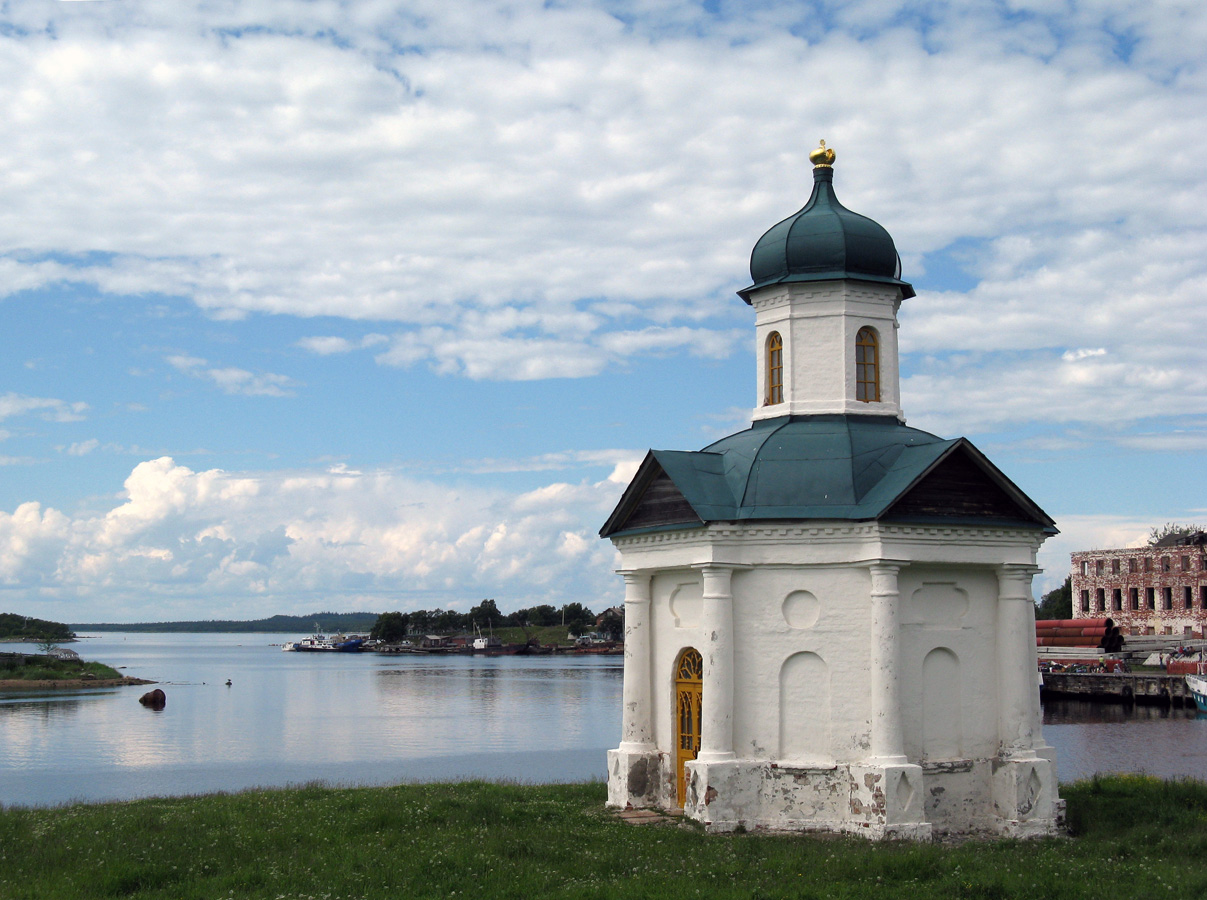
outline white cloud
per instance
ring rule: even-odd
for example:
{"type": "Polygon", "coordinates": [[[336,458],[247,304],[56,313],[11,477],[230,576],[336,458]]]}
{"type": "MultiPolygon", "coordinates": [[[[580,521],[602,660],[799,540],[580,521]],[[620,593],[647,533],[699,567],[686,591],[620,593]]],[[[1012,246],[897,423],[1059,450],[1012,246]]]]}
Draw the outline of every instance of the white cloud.
{"type": "Polygon", "coordinates": [[[1037,600],[1044,593],[1058,587],[1071,572],[1071,552],[1092,549],[1109,549],[1144,546],[1154,522],[1147,519],[1139,519],[1116,515],[1069,515],[1061,514],[1056,516],[1061,533],[1047,540],[1042,546],[1038,556],[1038,563],[1045,571],[1036,581],[1035,595],[1037,600]]]}
{"type": "Polygon", "coordinates": [[[77,456],[84,456],[95,450],[99,445],[99,440],[94,438],[79,442],[75,442],[69,445],[65,451],[68,455],[77,456]]]}
{"type": "MultiPolygon", "coordinates": [[[[591,376],[638,353],[729,354],[745,312],[735,298],[754,238],[805,200],[811,142],[823,135],[839,150],[838,189],[845,202],[888,225],[914,274],[930,253],[964,240],[988,242],[967,255],[979,286],[963,293],[926,293],[905,306],[904,348],[913,352],[1100,349],[1125,364],[1186,370],[1200,364],[1193,335],[1202,332],[1207,180],[1193,149],[1207,136],[1201,42],[1207,23],[1202,4],[991,5],[964,1],[929,8],[921,20],[900,2],[765,4],[713,14],[687,2],[625,10],[622,21],[605,2],[560,8],[525,0],[463,8],[435,2],[285,5],[263,2],[137,7],[101,3],[13,9],[0,64],[0,115],[14,124],[6,219],[0,222],[0,283],[15,291],[74,277],[110,292],[182,294],[219,317],[263,312],[399,323],[396,332],[303,338],[298,345],[321,356],[381,346],[377,361],[482,380],[591,376]]],[[[208,376],[229,392],[281,395],[292,389],[283,377],[217,367],[208,376]]],[[[960,384],[935,372],[948,411],[960,384]]],[[[1024,361],[999,364],[1024,381],[1024,361]]],[[[1155,389],[1137,382],[1131,398],[1155,389]]]]}
{"type": "Polygon", "coordinates": [[[1068,351],[1062,354],[1062,359],[1066,362],[1075,362],[1084,359],[1099,356],[1104,356],[1106,352],[1105,348],[1097,348],[1093,349],[1087,348],[1082,348],[1068,351]]]}
{"type": "Polygon", "coordinates": [[[255,373],[235,367],[207,367],[207,360],[185,355],[174,355],[165,358],[173,367],[186,374],[213,382],[226,393],[253,396],[267,396],[282,397],[293,396],[293,388],[297,386],[297,381],[287,376],[271,373],[255,373]]]}
{"type": "Polygon", "coordinates": [[[723,358],[730,355],[735,347],[748,341],[750,336],[747,330],[718,331],[700,328],[679,327],[675,328],[649,327],[638,331],[618,331],[607,334],[601,340],[601,345],[618,357],[667,355],[685,349],[692,355],[709,358],[723,358]]]}
{"type": "Polygon", "coordinates": [[[1173,360],[1123,359],[1120,354],[1071,358],[1053,353],[1037,352],[1008,357],[985,354],[928,362],[920,372],[903,380],[902,391],[907,414],[925,427],[945,432],[989,431],[1024,422],[1091,423],[1112,432],[1151,419],[1181,420],[1207,414],[1207,367],[1184,366],[1173,360]]]}
{"type": "MultiPolygon", "coordinates": [[[[537,0],[333,4],[237,0],[221,4],[9,4],[0,34],[0,115],[9,125],[0,234],[0,295],[73,281],[159,309],[164,296],[186,298],[219,320],[289,315],[315,324],[284,339],[319,357],[371,350],[377,363],[475,379],[585,378],[661,353],[717,359],[742,350],[752,316],[736,297],[755,238],[803,203],[809,189],[808,151],[821,136],[838,150],[837,189],[845,204],[886,224],[903,253],[907,279],[956,258],[967,271],[965,290],[925,290],[902,306],[903,400],[911,421],[947,434],[1039,423],[1056,432],[1031,439],[1033,448],[1063,451],[1089,440],[1197,452],[1203,439],[1185,420],[1207,414],[1207,178],[1198,151],[1207,137],[1207,7],[1197,1],[988,4],[974,0],[925,5],[873,0],[733,4],[717,15],[697,3],[548,5],[537,0]]],[[[252,593],[271,600],[337,589],[341,578],[439,593],[500,575],[515,592],[606,570],[610,551],[602,542],[586,567],[560,569],[595,521],[635,468],[639,454],[600,450],[608,481],[578,486],[570,475],[522,497],[351,470],[238,476],[145,462],[130,475],[127,501],[103,515],[70,517],[21,505],[8,519],[7,578],[69,596],[86,584],[115,596],[252,593]]],[[[169,364],[232,395],[288,396],[302,387],[292,377],[178,353],[169,364]]],[[[87,404],[11,392],[0,395],[0,420],[28,416],[71,423],[89,412],[87,404]]],[[[470,460],[459,471],[563,471],[574,457],[553,453],[525,459],[470,460]]],[[[747,424],[749,410],[722,410],[704,426],[713,438],[747,424]]],[[[590,574],[581,590],[613,590],[590,574]]]]}
{"type": "Polygon", "coordinates": [[[65,618],[155,617],[157,606],[203,595],[208,605],[221,607],[254,593],[254,605],[242,606],[245,617],[285,610],[307,611],[317,596],[337,604],[354,583],[357,600],[401,608],[457,603],[488,595],[514,607],[536,602],[582,602],[592,607],[614,603],[622,590],[613,577],[614,550],[594,534],[618,498],[620,487],[612,482],[556,483],[515,496],[492,489],[418,481],[393,472],[340,470],[232,474],[218,469],[196,472],[165,457],[138,463],[125,481],[122,501],[109,510],[72,517],[32,502],[20,505],[12,515],[0,512],[0,581],[12,588],[34,590],[65,618]],[[88,597],[90,613],[77,605],[88,597]]]}
{"type": "Polygon", "coordinates": [[[618,462],[608,477],[608,481],[613,484],[619,485],[623,488],[628,486],[637,472],[644,457],[639,455],[618,462]]]}
{"type": "Polygon", "coordinates": [[[386,335],[373,333],[366,335],[357,341],[337,336],[317,336],[300,339],[297,343],[298,346],[308,350],[317,355],[323,356],[347,353],[357,349],[369,348],[390,342],[386,335]]]}
{"type": "Polygon", "coordinates": [[[559,470],[588,467],[632,467],[634,473],[645,452],[622,449],[606,449],[601,450],[561,451],[547,453],[532,457],[513,459],[487,458],[464,461],[457,466],[457,470],[480,473],[529,472],[559,470]]]}
{"type": "Polygon", "coordinates": [[[31,397],[10,392],[0,395],[0,420],[12,417],[33,414],[37,415],[45,420],[63,423],[83,420],[83,415],[89,408],[85,402],[69,402],[58,399],[31,397]]]}
{"type": "MultiPolygon", "coordinates": [[[[653,326],[636,331],[615,331],[588,336],[597,319],[591,316],[562,316],[557,329],[581,336],[581,340],[537,336],[529,328],[549,326],[554,319],[507,310],[505,315],[467,317],[462,329],[430,328],[396,334],[389,349],[376,356],[377,362],[404,368],[426,360],[441,374],[460,374],[476,380],[525,380],[592,376],[626,358],[677,354],[686,350],[690,355],[712,359],[728,357],[749,335],[734,329],[720,331],[704,328],[653,326]]],[[[338,339],[321,339],[330,353],[353,349],[338,339]]]]}
{"type": "Polygon", "coordinates": [[[1200,452],[1207,451],[1207,431],[1175,431],[1173,432],[1145,432],[1116,436],[1112,441],[1120,446],[1142,450],[1153,450],[1175,452],[1200,452]]]}
{"type": "Polygon", "coordinates": [[[12,514],[0,511],[0,584],[34,588],[44,585],[53,585],[56,578],[56,565],[59,554],[70,537],[70,521],[66,516],[54,509],[43,510],[40,504],[33,502],[20,504],[12,514]]]}

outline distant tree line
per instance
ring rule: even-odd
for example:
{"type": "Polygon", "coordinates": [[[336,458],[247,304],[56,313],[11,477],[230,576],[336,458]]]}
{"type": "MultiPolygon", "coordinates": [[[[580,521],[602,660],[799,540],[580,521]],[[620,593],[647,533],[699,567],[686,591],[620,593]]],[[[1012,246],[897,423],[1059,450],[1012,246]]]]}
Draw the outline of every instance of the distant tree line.
{"type": "Polygon", "coordinates": [[[1154,546],[1181,543],[1187,540],[1203,534],[1205,530],[1202,526],[1195,524],[1166,523],[1162,526],[1151,528],[1149,536],[1149,545],[1154,546]]]}
{"type": "Polygon", "coordinates": [[[26,639],[40,641],[66,641],[72,639],[74,635],[69,625],[11,613],[0,613],[0,639],[26,639]]]}
{"type": "Polygon", "coordinates": [[[1072,605],[1071,576],[1068,576],[1061,586],[1043,595],[1042,599],[1037,608],[1036,615],[1037,620],[1068,619],[1073,618],[1072,605]]]}
{"type": "MultiPolygon", "coordinates": [[[[494,599],[485,599],[465,613],[447,609],[439,609],[384,613],[360,612],[343,613],[317,612],[305,615],[278,615],[256,620],[206,620],[144,623],[86,623],[69,626],[45,622],[62,630],[50,635],[65,639],[71,636],[71,630],[176,633],[308,633],[316,629],[330,633],[371,633],[374,638],[389,641],[401,640],[410,635],[468,632],[476,625],[484,631],[508,627],[537,627],[565,625],[572,633],[580,634],[597,630],[619,640],[623,632],[623,621],[615,616],[597,628],[595,614],[580,603],[569,603],[562,606],[538,605],[506,614],[500,612],[494,599]]],[[[36,637],[32,625],[41,620],[29,619],[29,635],[36,637]]],[[[11,617],[21,622],[25,617],[11,617]]]]}
{"type": "Polygon", "coordinates": [[[596,629],[596,615],[588,608],[577,602],[565,604],[559,608],[551,605],[539,605],[506,613],[500,612],[494,599],[485,599],[465,613],[447,609],[420,610],[408,612],[386,612],[379,616],[371,631],[371,638],[388,642],[399,641],[413,635],[456,633],[469,631],[475,627],[485,631],[496,628],[515,627],[539,627],[565,625],[571,633],[582,634],[596,629]]]}
{"type": "Polygon", "coordinates": [[[369,630],[378,618],[377,613],[367,612],[336,613],[332,612],[317,612],[304,615],[277,615],[262,619],[241,621],[235,620],[212,620],[146,623],[99,623],[77,624],[72,626],[78,631],[168,632],[189,633],[253,633],[257,632],[280,633],[310,632],[317,629],[327,632],[364,632],[369,630]]]}

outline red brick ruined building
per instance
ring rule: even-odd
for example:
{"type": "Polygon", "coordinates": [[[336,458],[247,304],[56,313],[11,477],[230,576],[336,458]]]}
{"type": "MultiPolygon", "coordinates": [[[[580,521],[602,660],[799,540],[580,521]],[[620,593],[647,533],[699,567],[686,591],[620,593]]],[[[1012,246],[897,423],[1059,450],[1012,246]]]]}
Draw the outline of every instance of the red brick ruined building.
{"type": "Polygon", "coordinates": [[[1113,618],[1126,635],[1163,634],[1202,638],[1207,624],[1207,533],[1171,536],[1147,547],[1073,552],[1071,582],[1074,616],[1108,616],[1113,618]]]}

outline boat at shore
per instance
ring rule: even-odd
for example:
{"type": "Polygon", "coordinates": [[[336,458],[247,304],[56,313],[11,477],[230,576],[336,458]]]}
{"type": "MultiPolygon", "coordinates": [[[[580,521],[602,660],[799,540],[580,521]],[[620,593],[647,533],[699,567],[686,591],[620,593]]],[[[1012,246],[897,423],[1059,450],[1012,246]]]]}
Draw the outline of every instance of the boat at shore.
{"type": "Polygon", "coordinates": [[[489,634],[484,634],[480,628],[474,623],[474,630],[475,635],[471,644],[471,650],[475,653],[485,653],[494,654],[501,653],[503,649],[502,641],[493,635],[493,630],[491,629],[489,634]]]}
{"type": "Polygon", "coordinates": [[[299,641],[287,642],[281,648],[283,652],[336,652],[353,653],[360,652],[365,641],[364,637],[339,635],[327,636],[317,629],[314,634],[299,641]]]}
{"type": "Polygon", "coordinates": [[[1207,712],[1207,676],[1200,674],[1187,674],[1185,677],[1186,684],[1195,701],[1198,710],[1202,712],[1207,712]]]}

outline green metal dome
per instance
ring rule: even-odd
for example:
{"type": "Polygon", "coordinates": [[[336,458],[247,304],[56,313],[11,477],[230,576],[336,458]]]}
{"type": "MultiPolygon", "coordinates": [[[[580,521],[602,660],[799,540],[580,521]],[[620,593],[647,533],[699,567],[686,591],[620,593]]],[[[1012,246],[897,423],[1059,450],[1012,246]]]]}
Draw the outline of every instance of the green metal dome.
{"type": "Polygon", "coordinates": [[[890,234],[876,221],[846,209],[836,198],[832,185],[833,169],[828,165],[819,165],[814,170],[813,192],[805,206],[792,216],[776,224],[759,239],[751,253],[750,270],[753,284],[737,293],[748,303],[754,290],[771,284],[851,279],[899,285],[905,298],[916,296],[912,286],[901,280],[900,259],[890,234]]]}

